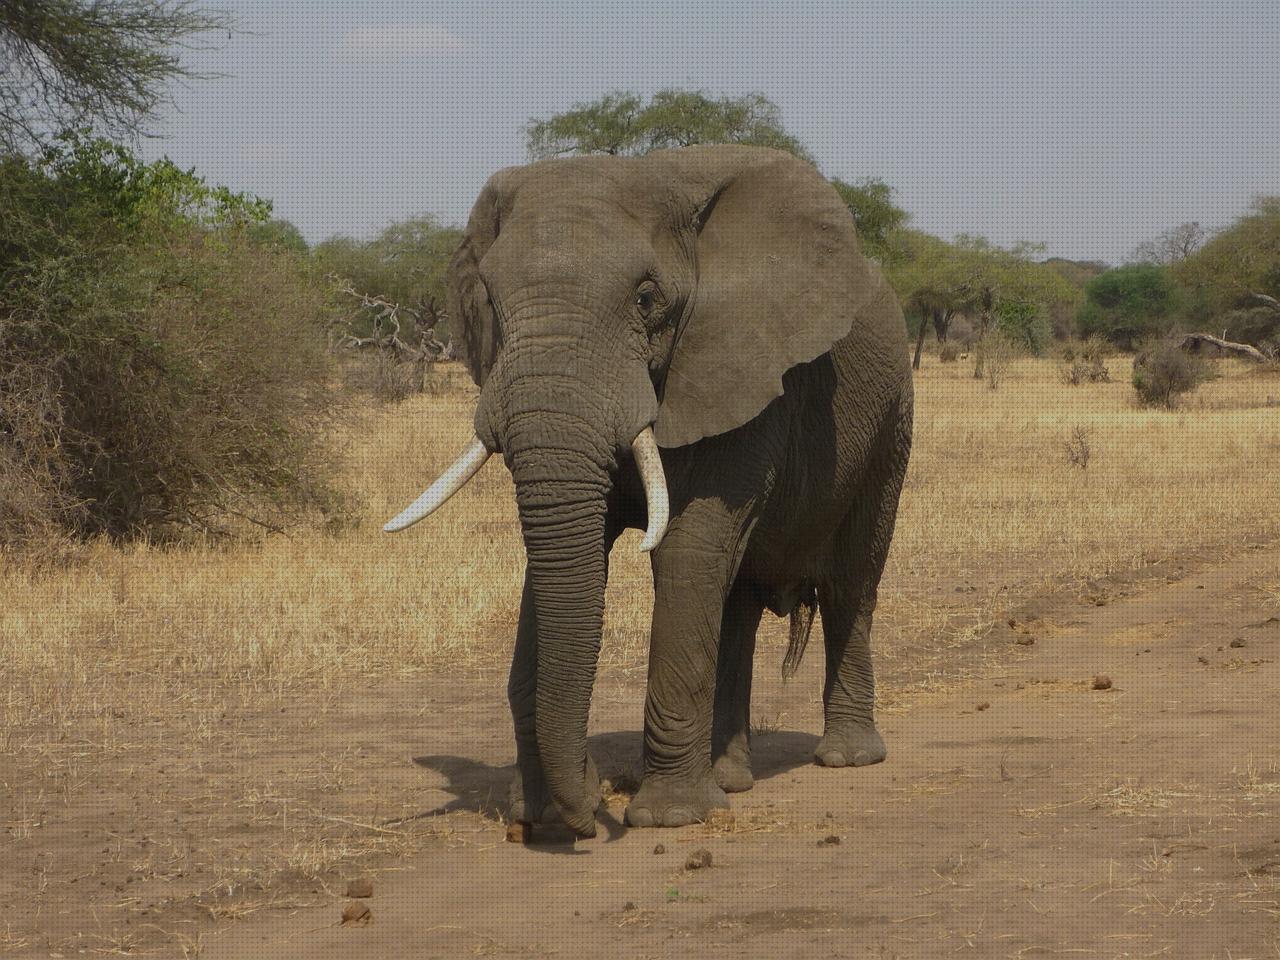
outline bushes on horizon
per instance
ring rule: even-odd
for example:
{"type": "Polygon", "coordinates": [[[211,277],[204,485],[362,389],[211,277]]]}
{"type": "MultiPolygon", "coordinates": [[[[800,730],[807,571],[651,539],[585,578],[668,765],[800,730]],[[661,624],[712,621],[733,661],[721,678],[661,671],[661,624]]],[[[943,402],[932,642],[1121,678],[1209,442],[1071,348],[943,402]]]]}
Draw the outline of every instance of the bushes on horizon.
{"type": "Polygon", "coordinates": [[[321,442],[327,411],[329,366],[319,329],[325,300],[304,259],[282,245],[255,241],[253,229],[267,221],[269,203],[212,186],[165,160],[145,165],[123,147],[78,135],[63,138],[35,161],[12,156],[0,162],[0,218],[7,226],[0,240],[0,551],[39,547],[55,540],[97,535],[167,538],[188,531],[221,533],[247,522],[278,530],[312,509],[329,510],[338,504],[321,442]]]}

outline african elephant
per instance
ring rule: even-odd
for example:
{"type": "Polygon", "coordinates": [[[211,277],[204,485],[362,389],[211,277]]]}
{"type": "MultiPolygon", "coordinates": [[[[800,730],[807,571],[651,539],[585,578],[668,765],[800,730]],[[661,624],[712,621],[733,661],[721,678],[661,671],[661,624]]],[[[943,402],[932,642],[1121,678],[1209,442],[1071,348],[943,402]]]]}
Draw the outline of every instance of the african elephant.
{"type": "Polygon", "coordinates": [[[808,164],[774,149],[721,145],[655,152],[639,158],[585,157],[555,159],[500,171],[483,188],[448,272],[449,314],[460,325],[471,374],[481,389],[472,444],[443,476],[385,529],[400,530],[435,510],[494,453],[501,453],[512,475],[528,562],[508,692],[518,749],[511,818],[533,823],[559,815],[578,835],[593,836],[600,789],[586,749],[588,714],[598,655],[610,548],[625,527],[645,529],[655,588],[644,726],[644,780],[625,813],[631,826],[686,825],[727,804],[726,792],[750,787],[748,712],[755,633],[763,612],[821,611],[826,650],[825,731],[814,753],[820,765],[859,765],[883,760],[886,750],[874,724],[869,632],[910,448],[913,393],[904,318],[879,269],[861,255],[852,218],[830,185],[808,164]]]}

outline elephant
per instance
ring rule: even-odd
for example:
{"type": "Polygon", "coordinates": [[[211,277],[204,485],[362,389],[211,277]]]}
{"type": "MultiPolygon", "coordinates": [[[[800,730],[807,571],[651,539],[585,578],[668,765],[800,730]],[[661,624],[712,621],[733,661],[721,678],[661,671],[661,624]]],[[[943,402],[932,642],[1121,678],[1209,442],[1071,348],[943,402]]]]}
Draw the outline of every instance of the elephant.
{"type": "Polygon", "coordinates": [[[527,824],[562,820],[580,837],[595,836],[600,784],[587,750],[588,715],[598,658],[610,548],[626,528],[644,529],[655,587],[644,716],[644,776],[624,815],[629,826],[682,826],[728,806],[727,793],[751,787],[749,709],[755,635],[764,610],[794,617],[787,668],[797,663],[817,606],[825,638],[824,732],[815,749],[816,763],[836,768],[879,762],[887,751],[874,722],[870,629],[910,451],[914,394],[901,306],[877,266],[861,255],[853,217],[815,167],[783,151],[740,145],[704,145],[657,151],[638,157],[566,156],[500,170],[483,187],[447,273],[449,316],[459,325],[470,374],[480,388],[472,441],[453,465],[385,530],[401,530],[439,508],[494,452],[502,455],[513,480],[527,563],[508,692],[518,754],[509,816],[527,824]]]}

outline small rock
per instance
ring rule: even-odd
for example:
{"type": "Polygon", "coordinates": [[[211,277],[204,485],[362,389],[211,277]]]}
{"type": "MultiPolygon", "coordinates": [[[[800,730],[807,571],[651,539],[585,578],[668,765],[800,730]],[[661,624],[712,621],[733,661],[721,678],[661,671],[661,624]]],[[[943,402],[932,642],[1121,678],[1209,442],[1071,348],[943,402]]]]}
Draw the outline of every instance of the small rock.
{"type": "Polygon", "coordinates": [[[1014,639],[1014,643],[1018,645],[1035,645],[1035,637],[1029,634],[1018,634],[1014,639]]]}
{"type": "Polygon", "coordinates": [[[978,711],[984,711],[990,709],[992,703],[984,701],[976,705],[975,709],[978,711]]]}
{"type": "Polygon", "coordinates": [[[348,882],[346,893],[346,897],[360,899],[365,898],[369,898],[373,896],[373,885],[371,880],[365,879],[355,879],[348,882]]]}
{"type": "Polygon", "coordinates": [[[1246,640],[1242,637],[1237,637],[1230,642],[1229,646],[1233,648],[1242,648],[1246,646],[1246,640]]]}
{"type": "Polygon", "coordinates": [[[686,870],[696,870],[706,868],[712,866],[712,855],[710,851],[704,848],[700,848],[692,853],[686,861],[685,866],[686,870]]]}
{"type": "Polygon", "coordinates": [[[357,901],[351,901],[343,909],[341,922],[343,926],[359,925],[363,926],[371,922],[372,915],[368,905],[357,901]]]}
{"type": "Polygon", "coordinates": [[[1209,664],[1210,662],[1206,656],[1201,655],[1196,659],[1202,664],[1209,664]]]}
{"type": "Polygon", "coordinates": [[[663,844],[660,843],[655,846],[653,853],[656,855],[660,855],[665,854],[666,850],[663,844]]]}
{"type": "Polygon", "coordinates": [[[1112,679],[1106,675],[1098,674],[1093,678],[1092,689],[1097,690],[1107,690],[1112,688],[1112,679]]]}
{"type": "Polygon", "coordinates": [[[829,845],[840,845],[842,841],[841,837],[837,835],[829,835],[818,841],[818,846],[829,845]]]}
{"type": "Polygon", "coordinates": [[[532,824],[520,821],[513,821],[506,826],[506,841],[511,843],[526,844],[530,843],[532,835],[532,824]]]}

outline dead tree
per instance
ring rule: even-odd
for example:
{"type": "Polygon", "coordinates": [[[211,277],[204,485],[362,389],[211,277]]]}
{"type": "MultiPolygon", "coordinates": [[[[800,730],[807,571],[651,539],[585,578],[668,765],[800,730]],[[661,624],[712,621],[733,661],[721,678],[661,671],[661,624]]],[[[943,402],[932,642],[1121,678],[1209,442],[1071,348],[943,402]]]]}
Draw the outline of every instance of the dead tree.
{"type": "Polygon", "coordinates": [[[436,329],[448,316],[438,308],[434,298],[429,298],[415,306],[393,302],[377,296],[357,291],[351,281],[329,274],[337,292],[356,301],[358,313],[371,317],[371,336],[362,336],[353,331],[354,318],[349,316],[336,320],[331,329],[331,349],[376,349],[383,360],[397,364],[414,363],[414,380],[418,392],[424,390],[430,368],[436,361],[453,359],[457,356],[452,341],[442,342],[436,337],[436,329]],[[411,321],[416,344],[408,342],[402,337],[401,314],[411,321]]]}

